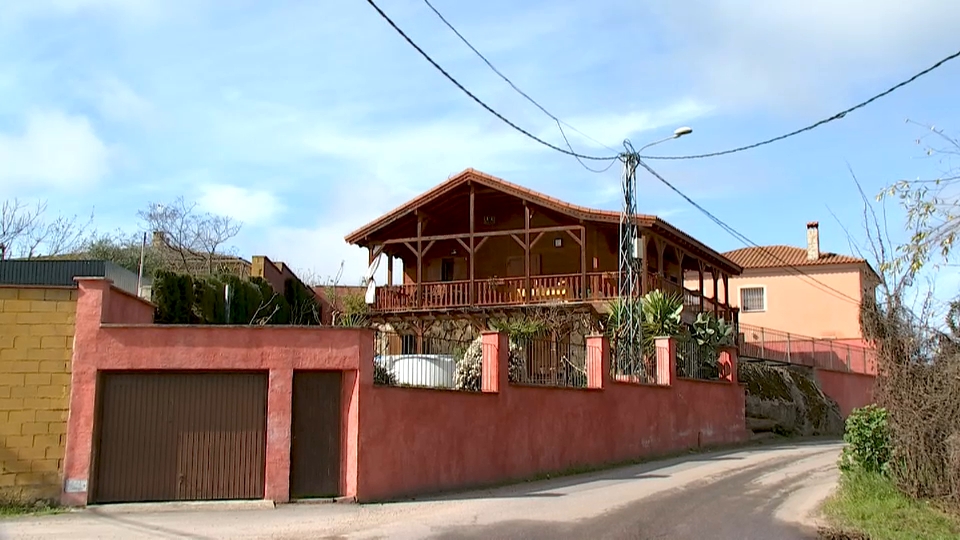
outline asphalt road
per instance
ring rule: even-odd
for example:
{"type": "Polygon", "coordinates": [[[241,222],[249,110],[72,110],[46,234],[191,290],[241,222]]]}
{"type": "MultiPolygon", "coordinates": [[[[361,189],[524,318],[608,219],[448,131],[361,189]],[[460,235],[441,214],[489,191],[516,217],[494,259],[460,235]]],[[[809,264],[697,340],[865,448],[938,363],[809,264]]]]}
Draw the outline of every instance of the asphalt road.
{"type": "Polygon", "coordinates": [[[148,511],[135,507],[105,507],[66,514],[0,521],[0,539],[122,539],[169,538],[203,540],[224,538],[303,539],[443,538],[448,539],[715,539],[765,539],[795,540],[816,538],[816,521],[810,517],[821,500],[831,492],[838,474],[835,467],[841,446],[838,442],[810,442],[749,447],[742,450],[693,455],[596,473],[421,500],[379,505],[325,504],[295,504],[266,509],[195,505],[188,509],[179,504],[148,511]]]}

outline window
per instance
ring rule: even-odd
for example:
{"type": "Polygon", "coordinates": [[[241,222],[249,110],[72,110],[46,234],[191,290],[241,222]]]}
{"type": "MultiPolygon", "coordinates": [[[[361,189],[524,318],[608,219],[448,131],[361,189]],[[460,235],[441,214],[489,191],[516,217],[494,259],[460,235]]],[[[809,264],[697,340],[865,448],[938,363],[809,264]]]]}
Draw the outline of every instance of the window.
{"type": "Polygon", "coordinates": [[[417,340],[415,335],[401,335],[401,354],[404,355],[413,354],[417,354],[417,340]]]}
{"type": "Polygon", "coordinates": [[[765,288],[761,286],[755,287],[742,287],[739,289],[740,293],[740,306],[742,312],[761,312],[766,310],[765,288]]]}

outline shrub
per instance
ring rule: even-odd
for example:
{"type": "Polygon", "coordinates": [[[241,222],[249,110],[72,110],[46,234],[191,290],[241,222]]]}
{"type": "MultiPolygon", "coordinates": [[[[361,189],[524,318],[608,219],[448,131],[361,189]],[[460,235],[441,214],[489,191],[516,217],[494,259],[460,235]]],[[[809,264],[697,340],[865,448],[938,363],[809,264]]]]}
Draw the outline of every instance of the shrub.
{"type": "Polygon", "coordinates": [[[887,411],[883,408],[874,405],[870,405],[853,411],[846,421],[844,440],[847,444],[843,450],[839,466],[842,471],[862,470],[868,472],[885,472],[891,456],[891,449],[890,438],[887,420],[887,411]]]}
{"type": "Polygon", "coordinates": [[[195,301],[195,286],[191,276],[162,270],[158,270],[155,275],[153,287],[153,301],[157,305],[155,319],[157,323],[168,324],[190,324],[194,322],[193,308],[195,301]]]}
{"type": "Polygon", "coordinates": [[[397,385],[397,380],[395,375],[386,367],[378,363],[374,363],[374,384],[379,385],[393,386],[397,385]]]}
{"type": "MultiPolygon", "coordinates": [[[[153,287],[153,301],[156,305],[155,322],[162,324],[291,324],[291,307],[285,296],[275,292],[267,281],[258,277],[244,279],[234,275],[196,277],[161,270],[156,272],[153,287]],[[229,306],[225,297],[225,288],[230,285],[229,306]]],[[[315,312],[304,291],[289,286],[288,295],[296,301],[302,315],[298,324],[311,324],[307,315],[315,312]]]]}
{"type": "MultiPolygon", "coordinates": [[[[457,359],[456,363],[454,387],[459,390],[480,391],[482,387],[482,337],[477,337],[466,349],[462,358],[457,359]]],[[[520,380],[523,370],[523,364],[516,344],[510,339],[508,369],[509,382],[514,383],[520,380]]]]}

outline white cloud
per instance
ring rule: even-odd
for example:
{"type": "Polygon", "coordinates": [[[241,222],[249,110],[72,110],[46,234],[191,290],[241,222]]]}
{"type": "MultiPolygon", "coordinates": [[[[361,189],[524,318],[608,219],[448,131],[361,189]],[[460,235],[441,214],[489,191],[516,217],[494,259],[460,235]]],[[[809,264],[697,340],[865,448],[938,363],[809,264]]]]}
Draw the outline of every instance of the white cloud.
{"type": "Polygon", "coordinates": [[[854,84],[868,84],[891,77],[904,78],[956,49],[953,31],[960,22],[960,3],[937,0],[918,0],[911,2],[896,0],[806,0],[746,3],[738,0],[694,0],[657,4],[655,10],[667,26],[664,33],[675,47],[673,63],[689,72],[694,85],[707,92],[710,97],[730,104],[750,106],[763,105],[777,106],[822,104],[824,99],[847,100],[846,94],[854,84]]]}
{"type": "Polygon", "coordinates": [[[25,128],[22,133],[0,134],[0,186],[11,187],[23,184],[31,187],[48,186],[65,189],[87,187],[94,185],[110,172],[110,150],[98,137],[87,118],[82,116],[71,116],[58,111],[37,111],[28,114],[25,128]]]}
{"type": "Polygon", "coordinates": [[[114,77],[105,77],[84,90],[94,101],[99,111],[105,118],[120,122],[148,123],[153,120],[155,112],[153,105],[147,100],[122,81],[114,77]]]}
{"type": "Polygon", "coordinates": [[[205,211],[218,215],[230,217],[249,225],[256,225],[261,224],[269,220],[282,210],[282,205],[274,194],[265,190],[252,189],[226,184],[206,184],[199,187],[200,195],[198,202],[199,206],[205,211]]]}
{"type": "Polygon", "coordinates": [[[140,19],[156,16],[164,3],[160,0],[25,0],[19,1],[15,0],[11,2],[6,2],[4,8],[5,14],[10,20],[14,19],[53,16],[72,16],[83,12],[94,11],[117,13],[133,18],[140,19]]]}
{"type": "MultiPolygon", "coordinates": [[[[368,256],[366,250],[347,244],[343,238],[353,228],[346,223],[327,223],[311,228],[274,227],[268,231],[259,250],[272,259],[286,263],[296,270],[311,270],[324,280],[336,278],[342,263],[343,268],[339,283],[343,285],[358,285],[366,272],[368,256]]],[[[386,265],[382,260],[376,279],[378,283],[385,283],[386,265]]],[[[394,273],[397,277],[402,268],[399,262],[395,261],[394,273]]]]}
{"type": "MultiPolygon", "coordinates": [[[[590,136],[615,148],[619,147],[622,141],[642,132],[668,128],[672,130],[687,122],[708,115],[713,111],[712,107],[692,98],[686,98],[656,109],[635,111],[624,113],[607,113],[589,116],[572,117],[565,120],[590,136]]],[[[566,134],[571,140],[580,139],[580,144],[591,144],[589,140],[583,139],[575,132],[566,134]]],[[[543,134],[549,137],[550,133],[543,134]]]]}

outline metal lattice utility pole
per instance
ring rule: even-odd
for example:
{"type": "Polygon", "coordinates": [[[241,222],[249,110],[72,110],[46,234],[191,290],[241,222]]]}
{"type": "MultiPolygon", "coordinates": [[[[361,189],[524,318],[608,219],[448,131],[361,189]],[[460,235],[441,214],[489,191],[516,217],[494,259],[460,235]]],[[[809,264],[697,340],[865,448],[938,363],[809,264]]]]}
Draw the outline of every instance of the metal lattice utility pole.
{"type": "Polygon", "coordinates": [[[636,203],[636,170],[639,158],[637,153],[631,151],[620,155],[623,166],[622,182],[623,204],[620,220],[620,227],[617,320],[614,348],[616,372],[628,375],[635,375],[637,368],[641,366],[641,340],[642,334],[639,315],[634,307],[638,297],[639,274],[637,260],[640,255],[638,251],[639,237],[636,221],[637,210],[636,203]]]}
{"type": "Polygon", "coordinates": [[[692,133],[692,128],[682,127],[675,130],[672,136],[650,143],[635,151],[629,142],[625,141],[626,152],[619,156],[624,165],[622,180],[623,206],[620,218],[619,269],[618,283],[617,322],[618,326],[614,330],[613,356],[612,363],[616,374],[647,376],[643,359],[641,317],[637,305],[639,298],[641,279],[645,278],[643,268],[647,265],[638,263],[645,258],[644,251],[645,243],[640,236],[637,225],[636,184],[636,169],[640,161],[640,152],[650,147],[692,133]]]}

